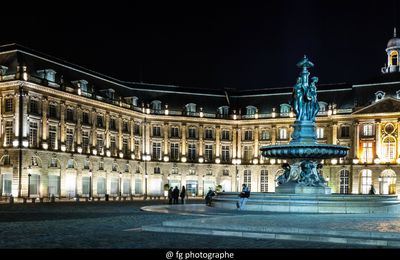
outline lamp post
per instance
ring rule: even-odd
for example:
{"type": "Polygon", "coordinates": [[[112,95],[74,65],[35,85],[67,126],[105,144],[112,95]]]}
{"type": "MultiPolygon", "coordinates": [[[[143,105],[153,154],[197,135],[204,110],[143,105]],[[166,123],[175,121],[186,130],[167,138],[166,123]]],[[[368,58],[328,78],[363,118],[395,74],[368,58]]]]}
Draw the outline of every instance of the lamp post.
{"type": "Polygon", "coordinates": [[[241,159],[239,158],[234,158],[232,161],[232,162],[235,166],[236,173],[237,191],[238,192],[240,191],[239,182],[240,178],[239,177],[238,165],[241,164],[241,159]]]}
{"type": "Polygon", "coordinates": [[[145,187],[144,200],[148,199],[147,198],[147,185],[148,187],[147,182],[148,177],[147,166],[147,160],[148,162],[151,158],[150,155],[146,154],[145,154],[142,156],[144,161],[145,167],[145,187]]]}
{"type": "Polygon", "coordinates": [[[123,196],[122,195],[122,172],[120,172],[119,175],[119,197],[123,196]]]}
{"type": "Polygon", "coordinates": [[[30,185],[31,171],[32,171],[31,166],[28,166],[28,171],[27,169],[28,173],[28,198],[30,198],[30,185]]]}
{"type": "Polygon", "coordinates": [[[91,199],[92,195],[92,170],[89,170],[89,199],[91,199]]]}

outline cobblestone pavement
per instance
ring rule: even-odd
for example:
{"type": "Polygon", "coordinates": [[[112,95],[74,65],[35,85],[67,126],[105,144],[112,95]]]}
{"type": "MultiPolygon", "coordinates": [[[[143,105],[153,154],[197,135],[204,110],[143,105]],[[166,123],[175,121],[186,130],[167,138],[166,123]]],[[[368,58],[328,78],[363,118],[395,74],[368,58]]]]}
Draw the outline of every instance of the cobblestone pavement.
{"type": "MultiPolygon", "coordinates": [[[[340,244],[333,244],[295,241],[246,239],[233,237],[207,237],[199,235],[153,233],[141,231],[140,226],[155,224],[168,220],[197,218],[201,216],[167,214],[141,211],[140,207],[148,205],[166,204],[164,200],[152,201],[103,202],[75,202],[32,204],[0,204],[0,248],[123,248],[127,249],[150,248],[166,249],[177,248],[225,248],[229,249],[272,248],[369,248],[365,246],[352,246],[340,244]]],[[[195,200],[188,203],[199,203],[203,201],[195,200]]]]}

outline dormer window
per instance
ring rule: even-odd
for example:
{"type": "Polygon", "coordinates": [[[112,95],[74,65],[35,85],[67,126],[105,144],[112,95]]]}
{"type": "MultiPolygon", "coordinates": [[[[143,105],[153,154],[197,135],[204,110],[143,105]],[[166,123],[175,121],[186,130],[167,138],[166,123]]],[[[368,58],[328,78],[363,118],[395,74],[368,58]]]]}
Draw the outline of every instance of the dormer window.
{"type": "Polygon", "coordinates": [[[196,104],[192,103],[187,104],[185,106],[187,115],[194,115],[196,112],[196,104]]]}
{"type": "Polygon", "coordinates": [[[254,106],[247,106],[246,109],[246,115],[253,116],[256,114],[257,108],[254,106]]]}
{"type": "Polygon", "coordinates": [[[151,102],[151,107],[154,113],[160,113],[161,111],[161,101],[157,100],[155,100],[151,102]]]}
{"type": "Polygon", "coordinates": [[[320,110],[319,108],[319,112],[325,112],[328,110],[326,109],[328,105],[326,102],[321,101],[319,102],[318,102],[320,110]]]}
{"type": "Polygon", "coordinates": [[[281,104],[280,107],[280,115],[283,116],[289,116],[290,110],[291,110],[291,106],[288,104],[281,104]]]}
{"type": "Polygon", "coordinates": [[[400,99],[400,90],[396,91],[396,98],[399,99],[400,99]]]}
{"type": "Polygon", "coordinates": [[[137,107],[138,105],[138,97],[134,96],[132,97],[126,97],[125,99],[127,103],[133,106],[137,107]]]}
{"type": "Polygon", "coordinates": [[[229,114],[229,106],[222,106],[218,108],[218,114],[221,116],[228,116],[229,114]]]}
{"type": "Polygon", "coordinates": [[[45,69],[43,70],[38,70],[37,73],[39,77],[47,80],[51,82],[55,82],[55,76],[56,72],[54,70],[50,69],[45,69]]]}
{"type": "Polygon", "coordinates": [[[375,94],[375,102],[382,100],[385,96],[385,92],[381,91],[377,91],[375,94]]]}
{"type": "Polygon", "coordinates": [[[110,89],[101,90],[99,91],[103,92],[108,99],[114,100],[115,92],[115,90],[110,88],[110,89]]]}

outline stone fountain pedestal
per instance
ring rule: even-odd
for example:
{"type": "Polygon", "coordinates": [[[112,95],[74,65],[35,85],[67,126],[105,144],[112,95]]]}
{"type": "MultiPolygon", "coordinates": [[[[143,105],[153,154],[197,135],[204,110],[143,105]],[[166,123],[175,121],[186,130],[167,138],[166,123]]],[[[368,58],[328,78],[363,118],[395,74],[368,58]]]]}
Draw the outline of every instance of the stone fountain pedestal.
{"type": "Polygon", "coordinates": [[[326,186],[317,187],[307,186],[302,185],[294,181],[289,181],[291,182],[286,183],[283,185],[276,187],[275,192],[275,193],[282,194],[321,194],[330,195],[332,192],[330,187],[326,186]]]}

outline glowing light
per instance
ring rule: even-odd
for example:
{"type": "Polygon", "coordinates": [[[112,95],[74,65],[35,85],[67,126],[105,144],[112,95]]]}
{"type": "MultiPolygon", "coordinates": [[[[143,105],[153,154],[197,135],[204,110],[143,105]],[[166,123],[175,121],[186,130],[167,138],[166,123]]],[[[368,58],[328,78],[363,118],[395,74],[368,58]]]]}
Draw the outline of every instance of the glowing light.
{"type": "Polygon", "coordinates": [[[375,157],[374,162],[376,164],[380,164],[381,162],[380,158],[376,155],[376,159],[375,157]]]}
{"type": "Polygon", "coordinates": [[[134,160],[135,158],[135,154],[133,153],[131,153],[131,159],[134,160]]]}
{"type": "Polygon", "coordinates": [[[241,163],[241,159],[239,158],[234,158],[233,160],[232,158],[232,163],[235,165],[240,165],[241,163]]]}
{"type": "Polygon", "coordinates": [[[19,143],[20,142],[16,139],[15,141],[14,139],[12,143],[13,147],[18,147],[19,143]]]}
{"type": "Polygon", "coordinates": [[[328,116],[331,116],[332,114],[332,110],[330,108],[328,111],[328,116]]]}
{"type": "Polygon", "coordinates": [[[272,114],[272,118],[275,118],[276,116],[275,108],[273,108],[272,114]]]}
{"type": "Polygon", "coordinates": [[[29,141],[25,139],[25,140],[22,141],[22,143],[23,147],[27,148],[29,145],[29,141]]]}
{"type": "Polygon", "coordinates": [[[216,158],[215,161],[215,163],[219,164],[221,162],[220,158],[216,158]]]}
{"type": "Polygon", "coordinates": [[[66,150],[66,145],[64,144],[62,144],[61,147],[60,147],[62,152],[65,152],[66,150]]]}
{"type": "Polygon", "coordinates": [[[82,153],[82,147],[80,146],[77,147],[77,152],[80,153],[82,153]]]}
{"type": "Polygon", "coordinates": [[[237,115],[235,113],[233,116],[234,121],[235,120],[237,119],[237,115]]]}
{"type": "Polygon", "coordinates": [[[292,112],[291,110],[289,114],[289,115],[291,119],[294,115],[293,110],[292,112]]]}
{"type": "Polygon", "coordinates": [[[79,95],[83,94],[82,93],[81,89],[79,88],[78,87],[77,94],[79,95]]]}
{"type": "Polygon", "coordinates": [[[92,151],[93,155],[97,155],[97,149],[94,148],[92,151]]]}
{"type": "Polygon", "coordinates": [[[400,157],[396,159],[396,163],[399,164],[400,164],[400,157]]]}
{"type": "Polygon", "coordinates": [[[331,159],[331,163],[332,165],[336,165],[338,162],[338,160],[334,158],[335,159],[331,159]]]}
{"type": "Polygon", "coordinates": [[[273,165],[276,163],[276,160],[272,158],[271,160],[270,158],[270,164],[273,165]]]}
{"type": "Polygon", "coordinates": [[[124,156],[123,152],[119,152],[119,157],[121,158],[125,157],[124,156]]]}
{"type": "Polygon", "coordinates": [[[199,114],[199,115],[201,118],[204,117],[204,114],[201,110],[199,114]]]}
{"type": "Polygon", "coordinates": [[[199,157],[198,159],[199,163],[203,163],[204,162],[204,158],[203,157],[199,157]]]}
{"type": "Polygon", "coordinates": [[[45,141],[43,144],[42,142],[42,148],[46,150],[48,149],[48,145],[45,141]]]}
{"type": "Polygon", "coordinates": [[[379,176],[378,181],[381,182],[382,180],[381,176],[380,178],[379,176]]]}
{"type": "Polygon", "coordinates": [[[254,158],[256,159],[253,159],[253,164],[256,164],[254,165],[258,164],[259,160],[258,162],[258,158],[254,158]]]}
{"type": "Polygon", "coordinates": [[[165,161],[163,162],[168,162],[169,160],[169,156],[165,155],[163,159],[165,161]]]}
{"type": "Polygon", "coordinates": [[[146,114],[150,114],[150,108],[146,108],[146,114]]]}
{"type": "Polygon", "coordinates": [[[357,157],[353,159],[353,164],[358,164],[359,163],[359,159],[357,157]]]}
{"type": "Polygon", "coordinates": [[[109,150],[106,151],[106,156],[109,157],[111,156],[111,151],[109,150]]]}
{"type": "Polygon", "coordinates": [[[185,163],[187,160],[188,159],[184,156],[181,157],[181,162],[185,163]]]}

